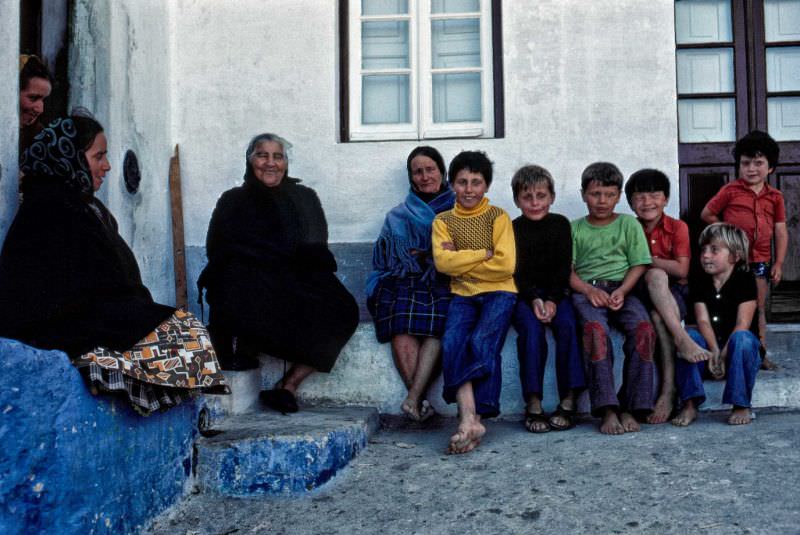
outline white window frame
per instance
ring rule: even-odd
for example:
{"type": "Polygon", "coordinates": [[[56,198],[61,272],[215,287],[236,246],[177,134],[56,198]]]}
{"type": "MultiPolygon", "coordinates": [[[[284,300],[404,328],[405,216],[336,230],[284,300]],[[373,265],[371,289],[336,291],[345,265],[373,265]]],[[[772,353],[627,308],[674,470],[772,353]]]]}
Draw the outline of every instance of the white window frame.
{"type": "Polygon", "coordinates": [[[349,4],[348,13],[349,79],[349,141],[408,140],[494,137],[494,84],[492,42],[492,0],[480,0],[480,11],[461,14],[431,14],[431,0],[409,0],[409,13],[405,15],[361,16],[361,0],[347,0],[349,4]],[[431,23],[435,20],[480,18],[480,67],[433,69],[431,61],[431,23]],[[362,98],[362,77],[371,74],[409,74],[410,123],[398,124],[361,124],[362,98]],[[433,74],[481,72],[481,120],[476,122],[433,123],[433,74]],[[400,21],[407,20],[409,24],[409,69],[361,69],[361,23],[365,21],[400,21]]]}

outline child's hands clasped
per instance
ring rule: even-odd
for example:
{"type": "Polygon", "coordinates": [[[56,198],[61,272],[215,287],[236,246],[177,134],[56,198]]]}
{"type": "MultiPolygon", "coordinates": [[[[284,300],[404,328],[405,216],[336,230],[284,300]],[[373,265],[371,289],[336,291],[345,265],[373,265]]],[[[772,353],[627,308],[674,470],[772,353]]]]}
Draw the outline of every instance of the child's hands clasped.
{"type": "Polygon", "coordinates": [[[585,294],[591,304],[596,307],[610,307],[610,297],[608,293],[600,289],[593,286],[590,286],[585,294]]]}
{"type": "Polygon", "coordinates": [[[708,361],[708,370],[714,380],[719,380],[725,377],[725,359],[727,346],[721,351],[717,348],[711,348],[711,356],[708,361]]]}
{"type": "Polygon", "coordinates": [[[625,300],[625,293],[620,289],[616,289],[610,294],[608,308],[613,311],[618,311],[623,307],[625,300]]]}
{"type": "Polygon", "coordinates": [[[556,304],[551,301],[544,301],[539,298],[537,298],[532,301],[532,308],[537,319],[543,323],[550,323],[554,317],[556,312],[556,304]]]}

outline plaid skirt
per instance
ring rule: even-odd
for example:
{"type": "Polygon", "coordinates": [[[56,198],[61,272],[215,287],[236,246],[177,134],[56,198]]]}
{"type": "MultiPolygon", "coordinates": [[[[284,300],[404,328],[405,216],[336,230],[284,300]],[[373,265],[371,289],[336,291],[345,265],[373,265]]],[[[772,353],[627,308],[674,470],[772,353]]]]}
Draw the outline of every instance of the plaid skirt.
{"type": "Polygon", "coordinates": [[[372,297],[368,299],[367,306],[373,317],[377,338],[380,343],[389,342],[394,335],[407,334],[440,338],[444,331],[447,312],[452,295],[449,288],[449,279],[443,276],[438,276],[434,281],[423,281],[418,277],[395,278],[387,277],[380,281],[372,297]]]}
{"type": "Polygon", "coordinates": [[[87,380],[93,393],[100,391],[123,393],[137,412],[144,415],[160,409],[164,410],[200,393],[230,393],[222,374],[206,328],[198,319],[188,312],[178,310],[129,350],[123,352],[98,347],[72,361],[87,380]]]}

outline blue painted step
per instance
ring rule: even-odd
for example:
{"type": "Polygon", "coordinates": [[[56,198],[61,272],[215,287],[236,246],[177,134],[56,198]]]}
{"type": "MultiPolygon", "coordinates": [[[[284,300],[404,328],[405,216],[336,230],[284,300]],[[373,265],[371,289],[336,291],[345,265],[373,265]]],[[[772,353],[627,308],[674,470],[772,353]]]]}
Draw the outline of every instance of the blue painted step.
{"type": "Polygon", "coordinates": [[[214,428],[221,433],[214,436],[200,438],[195,444],[197,456],[197,484],[200,491],[231,496],[244,496],[278,494],[295,495],[317,488],[329,480],[366,446],[369,438],[379,427],[379,415],[377,409],[361,407],[325,408],[317,407],[302,410],[298,413],[285,416],[271,411],[230,416],[214,428]]]}

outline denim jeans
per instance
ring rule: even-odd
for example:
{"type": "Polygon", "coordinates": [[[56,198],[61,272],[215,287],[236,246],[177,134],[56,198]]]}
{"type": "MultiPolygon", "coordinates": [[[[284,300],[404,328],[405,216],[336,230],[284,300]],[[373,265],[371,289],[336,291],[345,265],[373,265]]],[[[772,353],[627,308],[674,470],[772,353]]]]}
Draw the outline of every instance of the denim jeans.
{"type": "MultiPolygon", "coordinates": [[[[647,311],[639,299],[630,293],[625,298],[623,307],[616,311],[592,305],[584,294],[573,293],[573,302],[581,328],[583,356],[586,368],[592,411],[598,417],[602,408],[621,408],[626,411],[646,412],[652,410],[653,398],[655,331],[647,311]],[[617,395],[614,386],[613,348],[609,336],[610,323],[617,326],[625,337],[623,348],[625,359],[623,369],[623,383],[617,395]]],[[[596,285],[609,294],[619,287],[619,283],[596,285]]]]}
{"type": "Polygon", "coordinates": [[[499,402],[501,386],[501,351],[506,337],[517,296],[515,293],[500,291],[484,293],[468,297],[455,295],[449,306],[442,344],[443,377],[444,381],[443,397],[447,403],[455,403],[457,390],[467,382],[472,382],[477,414],[486,417],[499,415],[499,402]]]}
{"type": "MultiPolygon", "coordinates": [[[[741,407],[750,407],[753,387],[761,363],[761,359],[759,351],[760,343],[757,337],[749,331],[735,331],[729,338],[727,344],[727,351],[725,385],[722,402],[741,407]]],[[[691,399],[695,401],[695,406],[700,406],[706,398],[703,386],[703,378],[710,378],[706,361],[691,363],[679,357],[676,361],[676,384],[681,402],[691,399]]],[[[693,327],[686,330],[697,344],[707,350],[708,345],[701,333],[693,327]]]]}
{"type": "MultiPolygon", "coordinates": [[[[535,393],[541,400],[543,390],[543,386],[548,349],[546,338],[546,326],[535,315],[530,303],[519,299],[516,305],[513,320],[513,324],[518,334],[517,341],[517,350],[520,366],[520,377],[522,385],[523,395],[526,401],[535,393]]],[[[563,399],[571,390],[582,391],[585,387],[585,379],[584,368],[577,340],[577,330],[573,306],[568,297],[558,302],[555,316],[549,325],[552,329],[555,343],[556,372],[559,398],[563,399]]]]}

